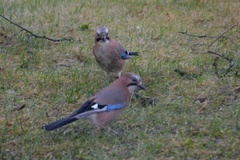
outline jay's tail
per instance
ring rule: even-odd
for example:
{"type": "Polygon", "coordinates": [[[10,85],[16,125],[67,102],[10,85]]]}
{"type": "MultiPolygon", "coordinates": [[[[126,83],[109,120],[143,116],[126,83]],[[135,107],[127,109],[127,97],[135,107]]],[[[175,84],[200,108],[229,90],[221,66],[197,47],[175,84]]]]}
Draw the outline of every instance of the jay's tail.
{"type": "Polygon", "coordinates": [[[75,118],[71,117],[71,119],[69,116],[68,118],[64,118],[51,123],[44,126],[41,128],[47,131],[51,131],[61,127],[68,124],[73,122],[79,119],[75,118]]]}
{"type": "Polygon", "coordinates": [[[132,56],[138,56],[139,55],[138,52],[129,52],[129,55],[132,56]]]}

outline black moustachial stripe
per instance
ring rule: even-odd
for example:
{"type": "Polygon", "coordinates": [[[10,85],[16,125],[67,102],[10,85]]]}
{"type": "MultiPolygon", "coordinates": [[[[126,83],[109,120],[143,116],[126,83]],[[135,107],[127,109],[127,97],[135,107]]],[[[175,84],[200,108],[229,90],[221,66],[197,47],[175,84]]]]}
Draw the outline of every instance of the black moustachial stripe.
{"type": "MultiPolygon", "coordinates": [[[[104,39],[100,37],[96,38],[97,43],[98,42],[102,40],[104,41],[104,39]]],[[[106,36],[106,40],[109,40],[111,38],[107,37],[106,36]]]]}
{"type": "Polygon", "coordinates": [[[135,83],[131,83],[126,86],[137,86],[137,84],[135,83]]]}

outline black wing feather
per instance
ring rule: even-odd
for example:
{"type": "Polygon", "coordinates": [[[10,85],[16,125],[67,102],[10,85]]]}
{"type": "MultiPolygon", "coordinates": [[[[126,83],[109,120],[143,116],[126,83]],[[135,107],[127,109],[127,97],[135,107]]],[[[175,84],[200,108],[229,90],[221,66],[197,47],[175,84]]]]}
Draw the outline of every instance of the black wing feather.
{"type": "MultiPolygon", "coordinates": [[[[94,110],[95,109],[91,107],[97,103],[93,102],[96,99],[94,98],[93,98],[87,101],[79,108],[71,114],[66,118],[61,119],[46,125],[41,128],[47,131],[55,130],[56,129],[63,126],[73,122],[81,118],[78,117],[77,119],[75,116],[88,111],[94,110]]],[[[101,109],[107,105],[98,105],[98,108],[101,109]]],[[[82,118],[85,116],[81,117],[82,118]]]]}
{"type": "Polygon", "coordinates": [[[71,114],[70,113],[69,117],[72,117],[76,115],[87,111],[93,109],[90,107],[96,103],[92,102],[96,99],[93,99],[95,98],[91,99],[87,101],[79,108],[71,114]]]}
{"type": "Polygon", "coordinates": [[[138,56],[139,55],[138,52],[129,52],[129,55],[132,56],[138,56]]]}
{"type": "Polygon", "coordinates": [[[63,126],[73,122],[79,119],[72,117],[74,118],[64,118],[51,123],[42,127],[42,129],[46,130],[47,131],[55,130],[56,129],[63,126]]]}

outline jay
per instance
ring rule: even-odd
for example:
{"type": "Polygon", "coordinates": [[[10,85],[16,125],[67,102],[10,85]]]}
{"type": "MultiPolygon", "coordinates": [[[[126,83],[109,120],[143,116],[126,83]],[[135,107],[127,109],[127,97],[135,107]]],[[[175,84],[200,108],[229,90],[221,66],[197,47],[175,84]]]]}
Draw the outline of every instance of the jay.
{"type": "Polygon", "coordinates": [[[124,109],[127,105],[130,100],[132,94],[136,88],[145,89],[145,87],[142,81],[140,76],[134,73],[127,72],[117,79],[115,81],[105,88],[96,93],[93,97],[89,99],[79,108],[67,117],[56,121],[41,127],[47,131],[51,131],[80,119],[86,119],[90,121],[90,123],[98,127],[99,128],[103,128],[123,112],[124,109]]]}
{"type": "Polygon", "coordinates": [[[138,55],[138,52],[129,52],[120,44],[115,40],[110,37],[109,34],[108,28],[104,26],[99,26],[96,31],[95,39],[95,43],[93,47],[93,53],[98,64],[108,75],[111,72],[117,72],[118,77],[122,76],[121,75],[121,72],[124,66],[125,62],[124,60],[129,59],[133,56],[138,55]]]}

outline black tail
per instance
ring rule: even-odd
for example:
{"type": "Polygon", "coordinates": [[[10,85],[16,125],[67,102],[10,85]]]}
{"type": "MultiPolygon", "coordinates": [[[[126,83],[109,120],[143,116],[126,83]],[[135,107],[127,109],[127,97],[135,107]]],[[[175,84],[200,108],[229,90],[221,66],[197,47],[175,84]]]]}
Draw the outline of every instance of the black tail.
{"type": "Polygon", "coordinates": [[[138,56],[139,55],[138,52],[129,52],[129,55],[132,56],[138,56]]]}
{"type": "Polygon", "coordinates": [[[42,129],[46,130],[47,131],[55,130],[56,129],[63,126],[73,122],[79,119],[75,118],[64,118],[59,120],[58,120],[42,127],[42,129]]]}

